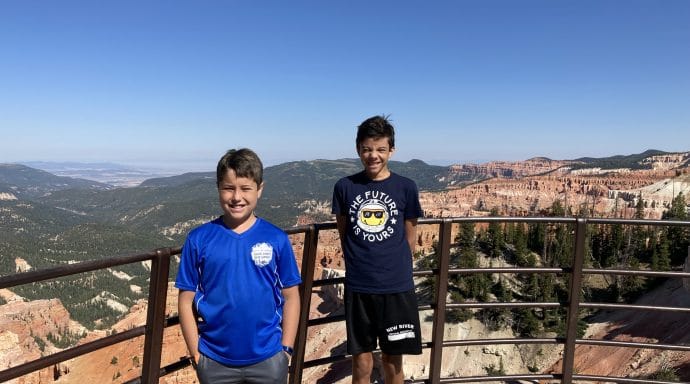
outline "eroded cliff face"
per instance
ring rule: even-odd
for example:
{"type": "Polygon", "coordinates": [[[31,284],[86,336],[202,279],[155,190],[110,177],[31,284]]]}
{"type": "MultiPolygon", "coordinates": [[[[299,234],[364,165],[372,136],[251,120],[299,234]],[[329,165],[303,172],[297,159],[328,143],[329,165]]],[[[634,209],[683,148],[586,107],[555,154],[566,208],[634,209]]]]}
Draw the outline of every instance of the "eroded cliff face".
{"type": "Polygon", "coordinates": [[[682,191],[686,197],[690,189],[690,177],[687,168],[683,168],[676,177],[677,170],[647,171],[618,171],[604,175],[579,173],[553,174],[542,176],[532,176],[514,179],[494,178],[461,188],[452,189],[440,192],[421,192],[420,197],[426,217],[483,216],[495,208],[500,215],[513,216],[538,216],[547,213],[554,202],[558,202],[564,207],[570,208],[573,214],[583,212],[592,217],[608,217],[629,218],[633,217],[638,199],[643,198],[645,218],[658,219],[670,205],[673,197],[682,191]]]}
{"type": "MultiPolygon", "coordinates": [[[[27,301],[8,290],[2,288],[0,295],[7,303],[0,307],[0,369],[7,369],[61,350],[53,342],[66,336],[79,339],[86,333],[86,329],[76,322],[71,320],[69,314],[58,299],[46,300],[27,301]]],[[[11,381],[9,383],[24,384],[35,384],[52,382],[56,375],[67,368],[61,365],[56,367],[44,369],[34,374],[11,381]]]]}
{"type": "Polygon", "coordinates": [[[494,161],[481,164],[463,164],[453,165],[449,167],[450,174],[469,177],[479,180],[490,178],[517,178],[521,177],[545,174],[566,166],[571,163],[567,161],[552,160],[545,158],[533,158],[524,161],[514,162],[498,161],[494,161]]]}

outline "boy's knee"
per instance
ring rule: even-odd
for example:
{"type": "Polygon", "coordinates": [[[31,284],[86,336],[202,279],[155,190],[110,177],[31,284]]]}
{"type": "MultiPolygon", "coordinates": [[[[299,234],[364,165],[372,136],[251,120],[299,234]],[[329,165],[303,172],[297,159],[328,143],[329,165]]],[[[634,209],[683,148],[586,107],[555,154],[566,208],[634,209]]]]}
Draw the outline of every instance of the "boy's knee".
{"type": "Polygon", "coordinates": [[[384,364],[398,367],[402,367],[402,359],[403,361],[402,355],[391,355],[383,353],[382,354],[381,359],[384,364]]]}
{"type": "Polygon", "coordinates": [[[364,374],[370,374],[373,369],[373,358],[372,353],[368,352],[368,353],[364,352],[366,353],[362,353],[354,355],[352,360],[353,364],[353,369],[359,373],[364,374]]]}

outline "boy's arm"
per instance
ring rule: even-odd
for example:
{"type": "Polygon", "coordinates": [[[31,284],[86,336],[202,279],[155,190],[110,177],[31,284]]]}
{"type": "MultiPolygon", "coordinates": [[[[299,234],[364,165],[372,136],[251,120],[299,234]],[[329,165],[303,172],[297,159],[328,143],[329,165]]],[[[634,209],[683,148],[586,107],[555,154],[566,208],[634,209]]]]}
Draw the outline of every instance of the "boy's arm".
{"type": "Polygon", "coordinates": [[[282,339],[282,345],[293,348],[297,332],[300,314],[300,298],[298,286],[294,286],[282,289],[282,294],[285,300],[283,309],[282,332],[283,330],[282,339]]]}
{"type": "Polygon", "coordinates": [[[417,231],[417,226],[418,218],[410,219],[405,220],[405,235],[409,245],[413,257],[414,255],[415,248],[417,241],[416,235],[417,231]]]}
{"type": "Polygon", "coordinates": [[[198,349],[198,330],[193,310],[193,303],[195,292],[193,291],[180,290],[178,298],[178,310],[180,325],[185,342],[189,352],[194,362],[198,363],[200,355],[198,349]]]}

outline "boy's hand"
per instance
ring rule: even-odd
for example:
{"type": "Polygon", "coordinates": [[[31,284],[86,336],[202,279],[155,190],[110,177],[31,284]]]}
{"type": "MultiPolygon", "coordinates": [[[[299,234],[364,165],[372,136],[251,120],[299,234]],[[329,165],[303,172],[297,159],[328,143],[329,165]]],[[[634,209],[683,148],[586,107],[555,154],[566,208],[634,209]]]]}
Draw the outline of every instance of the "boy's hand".
{"type": "Polygon", "coordinates": [[[200,358],[200,354],[198,353],[196,353],[191,356],[190,357],[190,362],[193,368],[196,370],[200,358]]]}

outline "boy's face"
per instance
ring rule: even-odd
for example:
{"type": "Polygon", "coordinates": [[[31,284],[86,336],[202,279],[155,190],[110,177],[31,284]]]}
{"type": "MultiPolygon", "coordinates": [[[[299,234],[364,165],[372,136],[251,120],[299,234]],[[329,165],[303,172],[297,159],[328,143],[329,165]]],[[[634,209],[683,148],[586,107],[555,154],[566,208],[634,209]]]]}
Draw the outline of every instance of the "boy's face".
{"type": "Polygon", "coordinates": [[[262,193],[263,183],[259,185],[252,179],[244,177],[237,177],[234,170],[229,169],[218,186],[219,198],[220,205],[224,213],[224,221],[232,228],[240,227],[253,217],[253,212],[262,193]]]}
{"type": "Polygon", "coordinates": [[[373,180],[382,179],[389,176],[388,162],[394,151],[394,149],[390,147],[389,142],[387,137],[382,137],[380,138],[368,138],[362,141],[357,149],[361,161],[368,177],[373,180]]]}

